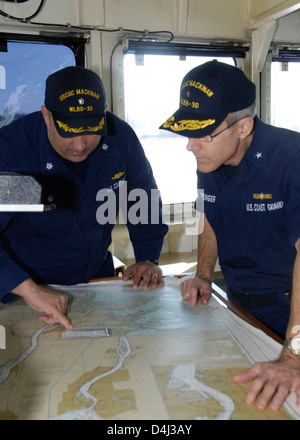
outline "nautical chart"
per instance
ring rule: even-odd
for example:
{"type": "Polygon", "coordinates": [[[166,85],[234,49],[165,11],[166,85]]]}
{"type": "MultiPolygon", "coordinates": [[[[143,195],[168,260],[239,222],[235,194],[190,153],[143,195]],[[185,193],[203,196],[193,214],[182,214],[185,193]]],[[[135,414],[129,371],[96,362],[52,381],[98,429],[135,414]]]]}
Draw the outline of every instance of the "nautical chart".
{"type": "Polygon", "coordinates": [[[272,359],[276,356],[270,347],[270,338],[238,319],[215,299],[211,299],[209,306],[198,305],[192,308],[188,302],[182,301],[178,281],[169,277],[165,287],[154,291],[132,290],[132,282],[112,281],[80,285],[70,288],[54,287],[69,294],[72,301],[70,317],[74,328],[70,332],[59,326],[46,326],[38,320],[38,315],[21,300],[0,307],[0,324],[6,328],[6,349],[0,350],[0,419],[33,420],[57,419],[142,420],[197,420],[220,419],[284,419],[299,418],[299,412],[291,400],[278,412],[267,410],[262,412],[244,402],[250,384],[234,384],[231,379],[232,375],[250,366],[254,361],[272,359]]]}

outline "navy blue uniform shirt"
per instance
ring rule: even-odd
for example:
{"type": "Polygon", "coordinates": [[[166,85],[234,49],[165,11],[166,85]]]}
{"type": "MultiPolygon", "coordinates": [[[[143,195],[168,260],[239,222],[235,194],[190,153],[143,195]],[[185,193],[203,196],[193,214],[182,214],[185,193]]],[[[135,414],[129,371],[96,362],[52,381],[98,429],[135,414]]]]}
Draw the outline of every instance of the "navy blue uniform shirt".
{"type": "Polygon", "coordinates": [[[254,294],[291,291],[293,269],[296,253],[294,246],[300,235],[300,134],[292,131],[267,125],[256,117],[254,137],[246,154],[238,166],[222,166],[213,172],[205,174],[198,171],[198,189],[203,191],[204,211],[217,239],[219,261],[226,283],[235,292],[254,294]]]}
{"type": "MultiPolygon", "coordinates": [[[[113,265],[108,253],[114,223],[100,224],[96,217],[104,214],[99,211],[108,199],[99,190],[107,189],[107,197],[112,196],[116,198],[116,215],[118,213],[120,188],[126,183],[128,194],[135,188],[143,189],[148,198],[149,207],[144,224],[127,224],[134,250],[136,261],[154,260],[159,258],[167,226],[162,223],[160,198],[157,208],[156,224],[151,225],[151,189],[157,188],[152,172],[141,145],[132,128],[127,123],[107,111],[108,135],[102,138],[96,150],[82,164],[75,164],[65,160],[55,152],[48,140],[46,125],[41,112],[35,112],[16,121],[0,130],[0,170],[20,173],[34,176],[42,185],[42,201],[45,205],[45,211],[36,213],[0,213],[1,240],[0,259],[0,299],[5,302],[15,297],[9,292],[19,284],[30,277],[38,283],[71,285],[86,282],[96,276],[113,276],[113,265]]],[[[136,202],[133,196],[125,205],[129,211],[136,202]]]]}

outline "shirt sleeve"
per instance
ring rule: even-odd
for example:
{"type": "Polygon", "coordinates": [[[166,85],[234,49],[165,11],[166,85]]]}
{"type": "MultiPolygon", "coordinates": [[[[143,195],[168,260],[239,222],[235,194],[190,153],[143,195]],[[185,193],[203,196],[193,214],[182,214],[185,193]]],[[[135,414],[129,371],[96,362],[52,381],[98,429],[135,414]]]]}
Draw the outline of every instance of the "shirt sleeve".
{"type": "MultiPolygon", "coordinates": [[[[25,270],[21,268],[21,266],[17,264],[17,258],[10,254],[8,246],[5,246],[5,240],[3,232],[15,214],[12,213],[0,212],[0,302],[8,302],[17,296],[10,293],[15,287],[30,277],[25,270]]],[[[9,125],[1,128],[0,133],[1,148],[0,153],[0,170],[3,172],[20,172],[23,166],[24,157],[21,153],[26,143],[24,136],[22,136],[22,124],[26,124],[26,120],[24,123],[21,119],[9,125]]]]}
{"type": "MultiPolygon", "coordinates": [[[[10,293],[14,288],[27,279],[30,278],[26,271],[21,268],[15,261],[11,259],[7,252],[4,250],[3,241],[3,237],[1,237],[0,246],[0,301],[4,303],[11,301],[12,299],[16,298],[16,295],[10,293]]],[[[12,214],[0,213],[0,225],[1,233],[8,224],[12,214]]]]}

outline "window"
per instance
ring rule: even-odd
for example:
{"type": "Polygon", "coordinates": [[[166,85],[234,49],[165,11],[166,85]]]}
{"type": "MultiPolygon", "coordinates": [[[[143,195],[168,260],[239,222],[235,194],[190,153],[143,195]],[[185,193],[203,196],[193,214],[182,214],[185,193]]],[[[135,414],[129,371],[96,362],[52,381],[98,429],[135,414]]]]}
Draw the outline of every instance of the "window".
{"type": "Polygon", "coordinates": [[[153,169],[154,175],[162,196],[163,204],[171,204],[193,202],[197,197],[196,163],[193,155],[186,150],[187,138],[158,129],[179,107],[179,93],[181,81],[187,72],[198,65],[213,59],[218,59],[223,62],[234,64],[234,59],[230,57],[210,57],[127,53],[124,57],[125,101],[125,117],[127,121],[135,130],[142,144],[153,169]]]}
{"type": "MultiPolygon", "coordinates": [[[[68,42],[65,44],[59,44],[54,41],[16,41],[12,38],[0,38],[0,127],[6,125],[15,119],[26,114],[39,110],[44,102],[45,84],[47,76],[57,70],[70,65],[75,65],[78,61],[78,52],[83,52],[82,40],[75,43],[68,42]]],[[[81,55],[79,64],[82,63],[83,57],[81,55]]]]}
{"type": "Polygon", "coordinates": [[[300,88],[299,84],[300,72],[300,62],[294,61],[291,62],[287,61],[274,61],[271,65],[271,124],[280,127],[291,129],[296,131],[300,131],[299,105],[300,97],[300,88]]]}

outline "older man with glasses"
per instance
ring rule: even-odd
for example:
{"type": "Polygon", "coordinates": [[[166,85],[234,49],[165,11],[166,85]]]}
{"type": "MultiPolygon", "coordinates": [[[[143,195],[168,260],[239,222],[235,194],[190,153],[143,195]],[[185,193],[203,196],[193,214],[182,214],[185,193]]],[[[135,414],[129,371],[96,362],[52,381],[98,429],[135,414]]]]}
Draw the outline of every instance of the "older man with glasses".
{"type": "Polygon", "coordinates": [[[255,114],[256,87],[240,69],[214,60],[192,69],[183,79],[180,92],[180,107],[160,128],[188,137],[187,149],[196,156],[199,196],[204,213],[204,227],[198,239],[198,264],[195,278],[182,283],[181,288],[183,299],[189,299],[192,306],[200,299],[206,305],[211,295],[211,284],[217,256],[228,288],[228,294],[280,336],[286,336],[285,347],[279,360],[268,363],[255,364],[252,368],[233,378],[237,383],[255,379],[247,397],[247,402],[252,403],[258,398],[257,407],[264,410],[270,401],[272,409],[278,409],[291,391],[295,391],[300,408],[300,259],[299,251],[300,245],[300,134],[295,132],[265,124],[255,114]]]}

